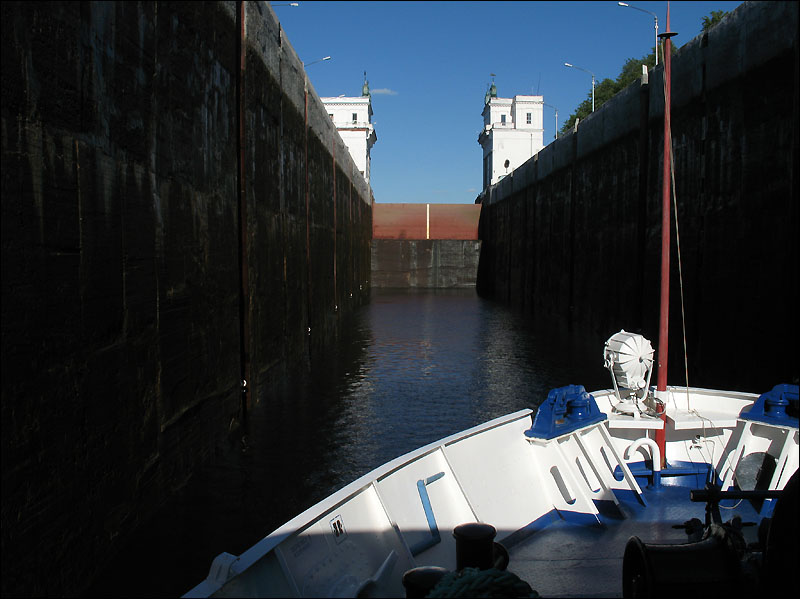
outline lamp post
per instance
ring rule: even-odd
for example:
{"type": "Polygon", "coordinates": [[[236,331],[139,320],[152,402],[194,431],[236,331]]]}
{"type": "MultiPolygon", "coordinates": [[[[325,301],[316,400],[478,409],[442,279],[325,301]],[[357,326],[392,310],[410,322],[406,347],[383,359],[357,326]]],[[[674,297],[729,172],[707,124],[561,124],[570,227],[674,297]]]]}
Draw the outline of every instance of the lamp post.
{"type": "Polygon", "coordinates": [[[648,13],[654,17],[655,37],[655,44],[654,48],[655,56],[655,66],[658,66],[658,18],[656,14],[648,10],[637,7],[620,1],[618,4],[619,6],[632,8],[638,10],[642,12],[648,13]]]}
{"type": "Polygon", "coordinates": [[[558,139],[558,109],[555,107],[549,104],[543,102],[544,105],[554,109],[555,111],[555,132],[554,139],[558,139]]]}
{"type": "Polygon", "coordinates": [[[292,3],[271,4],[272,8],[273,7],[290,6],[295,7],[299,6],[299,3],[295,2],[290,2],[292,3]]]}
{"type": "Polygon", "coordinates": [[[327,56],[320,59],[313,61],[309,63],[303,63],[304,68],[308,68],[307,67],[320,62],[325,61],[331,60],[331,56],[327,56]]]}
{"type": "Polygon", "coordinates": [[[595,76],[592,72],[580,67],[573,65],[569,63],[564,63],[565,67],[575,68],[581,70],[590,74],[592,78],[592,113],[595,109],[595,76]]]}

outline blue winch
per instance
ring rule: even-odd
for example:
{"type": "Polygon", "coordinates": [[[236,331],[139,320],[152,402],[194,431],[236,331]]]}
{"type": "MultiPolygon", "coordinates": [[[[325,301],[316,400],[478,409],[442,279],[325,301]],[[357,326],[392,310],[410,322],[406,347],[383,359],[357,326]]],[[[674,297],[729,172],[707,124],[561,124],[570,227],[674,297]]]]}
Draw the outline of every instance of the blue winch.
{"type": "Polygon", "coordinates": [[[550,391],[547,398],[539,407],[532,426],[525,432],[525,436],[530,438],[551,439],[574,431],[589,425],[604,421],[608,418],[605,413],[600,412],[593,396],[586,392],[582,385],[568,385],[550,391]]]}
{"type": "Polygon", "coordinates": [[[800,389],[799,385],[780,384],[773,387],[771,391],[764,393],[748,408],[744,408],[740,413],[740,418],[745,420],[797,427],[798,423],[798,404],[800,400],[800,389]]]}

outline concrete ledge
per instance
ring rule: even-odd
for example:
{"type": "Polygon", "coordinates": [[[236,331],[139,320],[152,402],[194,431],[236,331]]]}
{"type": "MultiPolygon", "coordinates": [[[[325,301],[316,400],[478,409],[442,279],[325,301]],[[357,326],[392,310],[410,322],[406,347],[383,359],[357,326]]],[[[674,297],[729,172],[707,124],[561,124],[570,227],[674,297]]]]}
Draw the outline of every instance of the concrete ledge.
{"type": "Polygon", "coordinates": [[[512,172],[505,177],[496,184],[500,198],[504,198],[508,197],[513,194],[514,187],[513,182],[514,173],[512,172]]]}
{"type": "MultiPolygon", "coordinates": [[[[753,11],[747,19],[746,37],[741,61],[743,70],[748,71],[758,65],[763,64],[777,55],[791,49],[797,42],[798,21],[800,17],[800,3],[793,1],[787,2],[746,2],[748,11],[753,11]],[[769,43],[764,42],[769,39],[769,43]]],[[[740,11],[744,15],[744,11],[741,6],[731,15],[731,20],[738,20],[740,11]]],[[[792,75],[788,72],[787,77],[792,75]]]]}
{"type": "Polygon", "coordinates": [[[537,161],[536,180],[537,183],[551,174],[553,170],[553,161],[554,149],[560,140],[556,140],[538,152],[536,156],[537,161]]]}
{"type": "MultiPolygon", "coordinates": [[[[247,3],[248,16],[246,27],[246,38],[251,47],[257,50],[266,68],[276,81],[280,81],[280,53],[275,50],[280,47],[280,40],[281,36],[280,25],[274,12],[264,3],[247,3]]],[[[228,1],[225,5],[231,5],[232,14],[231,18],[235,23],[236,17],[237,3],[228,1]]]]}
{"type": "Polygon", "coordinates": [[[798,2],[745,2],[708,32],[708,43],[706,59],[706,90],[713,89],[740,76],[744,73],[782,53],[790,51],[796,39],[798,18],[798,2]]]}
{"type": "Polygon", "coordinates": [[[513,175],[512,189],[514,194],[515,193],[527,187],[536,181],[536,161],[534,156],[514,170],[513,175]]]}
{"type": "MultiPolygon", "coordinates": [[[[705,58],[705,49],[701,47],[702,36],[695,38],[682,48],[672,58],[672,82],[671,97],[673,110],[686,105],[702,94],[703,78],[703,66],[705,58]]],[[[657,91],[663,96],[663,76],[658,79],[660,86],[657,91]]],[[[663,100],[661,104],[663,110],[663,100]]]]}
{"type": "Polygon", "coordinates": [[[624,136],[628,135],[639,128],[639,120],[638,116],[640,104],[641,90],[641,77],[617,94],[615,102],[604,105],[601,109],[608,106],[608,110],[603,113],[603,143],[609,143],[624,136]],[[635,114],[635,118],[630,117],[635,114]]]}
{"type": "Polygon", "coordinates": [[[575,143],[575,137],[578,133],[573,130],[569,130],[556,141],[554,147],[552,170],[556,171],[572,165],[573,161],[573,143],[575,143]]]}

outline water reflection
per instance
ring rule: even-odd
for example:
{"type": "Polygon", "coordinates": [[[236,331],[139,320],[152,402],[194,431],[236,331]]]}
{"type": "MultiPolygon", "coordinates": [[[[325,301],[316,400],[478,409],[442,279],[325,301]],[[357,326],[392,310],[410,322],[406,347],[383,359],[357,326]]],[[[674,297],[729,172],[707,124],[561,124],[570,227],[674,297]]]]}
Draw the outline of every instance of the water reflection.
{"type": "Polygon", "coordinates": [[[292,468],[303,473],[302,488],[307,506],[386,461],[460,430],[523,408],[538,406],[551,388],[572,383],[584,384],[588,389],[607,386],[606,375],[601,366],[602,348],[590,348],[558,331],[525,319],[508,308],[477,297],[473,290],[423,291],[399,291],[374,290],[371,303],[352,318],[347,333],[307,381],[295,381],[278,402],[291,408],[278,410],[274,404],[253,417],[253,445],[268,446],[263,458],[269,463],[281,449],[292,446],[302,439],[301,455],[293,456],[292,468]]]}
{"type": "Polygon", "coordinates": [[[310,373],[275,381],[250,413],[246,446],[237,442],[222,450],[213,464],[197,476],[142,530],[91,590],[93,596],[149,595],[181,595],[207,575],[212,559],[222,551],[238,554],[284,522],[351,481],[391,459],[450,434],[522,408],[538,406],[551,388],[573,383],[584,384],[589,390],[608,385],[607,374],[602,367],[602,347],[586,347],[581,338],[526,319],[510,308],[478,297],[473,290],[409,291],[373,290],[371,303],[347,318],[345,333],[310,373]]]}

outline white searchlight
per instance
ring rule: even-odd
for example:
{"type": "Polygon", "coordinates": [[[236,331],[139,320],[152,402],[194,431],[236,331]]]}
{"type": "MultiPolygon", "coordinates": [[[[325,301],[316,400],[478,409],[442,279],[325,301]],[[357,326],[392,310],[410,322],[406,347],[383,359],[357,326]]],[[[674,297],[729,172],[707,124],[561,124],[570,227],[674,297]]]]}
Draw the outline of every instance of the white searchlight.
{"type": "Polygon", "coordinates": [[[638,334],[626,332],[624,329],[608,338],[604,347],[604,364],[611,374],[616,396],[619,403],[614,407],[614,411],[639,417],[642,411],[638,404],[639,401],[647,398],[653,366],[653,360],[654,350],[649,340],[638,334]]]}

